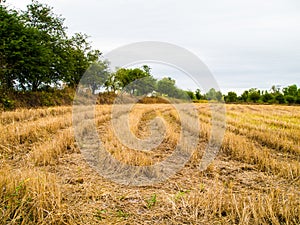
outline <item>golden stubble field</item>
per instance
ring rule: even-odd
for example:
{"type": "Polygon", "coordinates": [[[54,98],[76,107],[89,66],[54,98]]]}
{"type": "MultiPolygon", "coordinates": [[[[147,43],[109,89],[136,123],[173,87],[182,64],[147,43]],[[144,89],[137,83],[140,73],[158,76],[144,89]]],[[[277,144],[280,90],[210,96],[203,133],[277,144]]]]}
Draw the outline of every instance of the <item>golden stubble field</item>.
{"type": "MultiPolygon", "coordinates": [[[[290,106],[226,105],[226,130],[221,149],[217,157],[205,171],[199,171],[198,166],[210,135],[211,113],[207,104],[196,104],[200,125],[200,141],[190,160],[182,170],[166,181],[155,185],[135,187],[117,184],[101,177],[87,164],[74,140],[72,121],[72,107],[61,107],[37,109],[22,109],[12,112],[2,112],[0,118],[0,224],[276,224],[300,224],[300,107],[290,106]]],[[[111,124],[111,106],[105,105],[97,106],[96,122],[100,139],[109,153],[117,159],[130,165],[139,166],[152,165],[171,154],[178,141],[180,130],[180,121],[178,115],[172,106],[167,104],[136,105],[131,114],[131,130],[138,138],[143,139],[149,135],[148,123],[157,115],[165,120],[166,127],[163,143],[155,151],[143,152],[124,147],[115,136],[111,124]]]]}

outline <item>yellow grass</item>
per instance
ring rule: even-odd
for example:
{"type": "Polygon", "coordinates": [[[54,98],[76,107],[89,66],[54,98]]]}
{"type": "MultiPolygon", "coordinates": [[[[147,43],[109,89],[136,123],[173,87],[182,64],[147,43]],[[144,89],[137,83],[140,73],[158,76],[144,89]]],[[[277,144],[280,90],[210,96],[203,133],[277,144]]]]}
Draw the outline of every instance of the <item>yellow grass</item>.
{"type": "MultiPolygon", "coordinates": [[[[148,186],[136,187],[121,185],[103,178],[87,164],[74,137],[74,131],[72,125],[72,107],[60,107],[36,109],[22,109],[12,112],[2,112],[0,116],[0,224],[250,224],[300,224],[300,108],[291,106],[226,105],[226,130],[220,152],[212,164],[204,172],[198,169],[200,161],[211,135],[211,112],[208,104],[195,104],[199,118],[199,142],[190,160],[182,170],[166,181],[148,186]]],[[[97,106],[95,122],[100,140],[107,151],[121,162],[134,166],[150,166],[163,161],[173,153],[174,149],[179,142],[181,127],[183,123],[190,132],[195,131],[194,123],[187,126],[182,120],[190,117],[181,118],[173,106],[165,104],[147,105],[138,104],[133,107],[129,117],[129,132],[142,141],[153,135],[151,128],[153,119],[159,118],[160,129],[166,131],[161,138],[162,142],[151,151],[141,151],[125,146],[121,138],[116,135],[111,119],[112,107],[108,105],[97,106]]],[[[81,113],[81,120],[83,124],[87,121],[86,126],[80,133],[85,135],[92,121],[86,113],[81,113]]],[[[121,118],[125,114],[120,112],[117,118],[121,118]]],[[[187,108],[183,114],[191,114],[187,108]]],[[[217,121],[223,116],[217,113],[217,121]]],[[[122,138],[130,138],[128,133],[122,138]]]]}

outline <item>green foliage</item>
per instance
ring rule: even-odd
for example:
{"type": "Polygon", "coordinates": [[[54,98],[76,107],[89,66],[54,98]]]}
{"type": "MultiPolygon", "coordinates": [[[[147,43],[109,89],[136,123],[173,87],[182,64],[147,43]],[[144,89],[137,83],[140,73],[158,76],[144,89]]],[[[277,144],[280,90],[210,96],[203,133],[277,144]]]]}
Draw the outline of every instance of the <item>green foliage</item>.
{"type": "Polygon", "coordinates": [[[27,90],[36,91],[45,86],[58,86],[62,81],[72,87],[76,87],[82,75],[92,62],[99,61],[100,50],[92,50],[90,45],[87,40],[87,36],[82,34],[76,34],[69,39],[66,34],[66,28],[64,25],[64,19],[53,13],[53,7],[34,1],[28,6],[26,11],[18,12],[6,8],[0,5],[0,83],[1,87],[7,90],[27,90]]]}
{"type": "Polygon", "coordinates": [[[106,61],[100,62],[99,58],[101,54],[99,50],[93,50],[90,44],[87,40],[88,36],[80,33],[76,33],[75,35],[68,40],[65,41],[65,51],[63,51],[64,57],[63,62],[65,63],[61,65],[61,70],[63,75],[62,79],[68,86],[73,87],[77,87],[78,83],[79,83],[82,76],[92,63],[98,63],[106,69],[108,63],[106,61]]]}
{"type": "Polygon", "coordinates": [[[187,194],[191,191],[189,190],[180,190],[175,194],[174,199],[176,201],[184,199],[184,198],[186,195],[187,194]]]}
{"type": "Polygon", "coordinates": [[[285,95],[287,96],[284,96],[285,101],[289,104],[291,104],[295,103],[296,98],[294,96],[290,95],[285,95]]]}
{"type": "Polygon", "coordinates": [[[285,88],[283,88],[283,92],[284,96],[297,96],[298,90],[297,85],[295,84],[290,86],[289,86],[285,88]]]}
{"type": "Polygon", "coordinates": [[[15,101],[5,96],[3,96],[0,100],[0,105],[2,104],[4,110],[11,110],[15,109],[15,101]]]}
{"type": "Polygon", "coordinates": [[[162,78],[161,80],[157,80],[150,74],[151,68],[146,65],[142,65],[142,69],[138,68],[130,69],[123,68],[119,68],[116,72],[108,75],[104,85],[107,91],[111,92],[115,92],[120,89],[123,92],[129,93],[131,95],[137,95],[142,96],[140,95],[156,94],[158,92],[159,95],[173,98],[182,99],[189,99],[188,95],[187,95],[186,91],[180,89],[176,87],[175,83],[176,81],[169,77],[162,78]]]}
{"type": "Polygon", "coordinates": [[[231,103],[238,101],[237,100],[237,94],[234,92],[228,92],[227,96],[224,97],[225,102],[228,103],[226,102],[231,103]]]}
{"type": "Polygon", "coordinates": [[[205,99],[203,95],[201,95],[201,93],[200,89],[197,89],[195,92],[195,96],[197,100],[201,100],[205,99]]]}
{"type": "MultiPolygon", "coordinates": [[[[142,90],[143,88],[143,83],[147,81],[143,78],[149,77],[151,75],[138,68],[134,68],[136,69],[127,69],[125,73],[122,74],[125,76],[121,77],[121,87],[125,90],[131,94],[137,94],[137,92],[135,91],[145,92],[142,90]]],[[[146,84],[144,84],[144,85],[148,85],[146,84]]],[[[150,88],[149,86],[148,89],[150,88]]]]}
{"type": "Polygon", "coordinates": [[[220,101],[218,102],[222,101],[222,97],[223,97],[221,92],[219,91],[217,91],[213,88],[211,88],[206,94],[206,96],[205,94],[207,100],[211,100],[220,101]]]}
{"type": "Polygon", "coordinates": [[[244,91],[242,95],[241,94],[240,98],[243,102],[247,102],[248,101],[249,91],[245,90],[247,91],[244,91]]]}
{"type": "Polygon", "coordinates": [[[95,218],[99,220],[103,220],[105,217],[106,212],[107,214],[107,210],[97,210],[95,214],[94,215],[95,218]]]}
{"type": "Polygon", "coordinates": [[[157,200],[157,195],[155,194],[153,194],[150,198],[146,200],[147,204],[147,208],[150,209],[151,208],[156,204],[157,200]]]}
{"type": "Polygon", "coordinates": [[[139,80],[138,79],[135,83],[137,96],[138,95],[146,95],[150,93],[153,93],[157,88],[157,80],[151,76],[147,76],[143,78],[139,80]]]}
{"type": "Polygon", "coordinates": [[[157,91],[162,94],[167,96],[172,97],[174,96],[176,87],[175,86],[175,80],[169,77],[164,77],[164,78],[158,81],[157,86],[157,91]]]}
{"type": "Polygon", "coordinates": [[[262,95],[262,101],[265,103],[272,103],[272,101],[274,98],[274,96],[266,91],[265,94],[262,95]]]}
{"type": "Polygon", "coordinates": [[[196,98],[196,97],[193,91],[186,91],[186,93],[189,97],[191,100],[195,100],[196,98]]]}
{"type": "Polygon", "coordinates": [[[117,217],[119,217],[125,219],[129,217],[129,214],[123,210],[121,209],[119,209],[115,212],[117,213],[117,217]]]}
{"type": "Polygon", "coordinates": [[[143,69],[144,70],[137,68],[131,69],[119,68],[116,72],[109,75],[108,76],[106,81],[104,85],[108,91],[112,91],[115,92],[116,90],[120,90],[125,91],[131,94],[137,94],[137,92],[144,93],[148,91],[150,92],[151,87],[155,88],[154,87],[155,83],[155,79],[151,76],[150,72],[150,68],[144,64],[143,69]],[[142,89],[145,88],[144,90],[142,89]]]}
{"type": "MultiPolygon", "coordinates": [[[[146,95],[153,94],[158,96],[197,101],[209,100],[216,101],[223,101],[223,94],[213,88],[203,95],[199,89],[195,91],[185,91],[177,87],[174,79],[167,77],[158,80],[153,77],[149,66],[144,65],[140,68],[127,69],[121,68],[114,73],[110,73],[108,69],[108,62],[100,60],[101,52],[92,48],[87,35],[79,33],[74,34],[71,38],[67,36],[67,29],[64,25],[64,18],[54,13],[52,7],[34,0],[27,6],[27,10],[19,12],[11,10],[0,4],[0,108],[5,109],[13,109],[19,106],[48,106],[69,103],[73,94],[57,95],[62,85],[75,89],[82,80],[82,85],[90,89],[91,94],[95,94],[100,88],[105,87],[108,94],[109,101],[102,99],[98,102],[112,102],[117,91],[127,92],[131,95],[146,95]],[[85,72],[89,75],[81,80],[85,72]]],[[[254,88],[245,91],[239,97],[233,91],[224,96],[224,100],[229,103],[238,102],[293,104],[300,104],[300,89],[294,84],[281,89],[273,85],[270,91],[261,91],[254,88]]]]}
{"type": "Polygon", "coordinates": [[[2,88],[8,89],[12,89],[15,83],[16,75],[16,69],[22,62],[22,46],[20,46],[25,39],[26,41],[27,36],[25,32],[25,27],[24,23],[20,20],[20,16],[18,15],[16,11],[6,9],[4,6],[0,5],[0,76],[0,83],[2,88]]]}
{"type": "Polygon", "coordinates": [[[247,102],[258,103],[279,104],[300,104],[300,88],[298,89],[297,85],[293,84],[282,89],[282,90],[274,85],[271,87],[270,91],[262,91],[255,88],[252,88],[248,90],[246,90],[239,96],[235,96],[237,95],[233,92],[228,92],[228,94],[224,97],[226,102],[230,103],[233,102],[247,102]]]}
{"type": "Polygon", "coordinates": [[[283,104],[285,103],[284,95],[280,93],[277,93],[275,96],[275,100],[278,102],[276,103],[283,104]]]}
{"type": "Polygon", "coordinates": [[[183,99],[187,100],[190,98],[186,92],[180,89],[175,85],[176,81],[170,77],[165,77],[163,78],[157,82],[157,92],[158,92],[163,96],[171,97],[172,98],[183,99]]]}
{"type": "Polygon", "coordinates": [[[108,62],[104,61],[105,62],[99,61],[98,62],[92,63],[85,73],[85,77],[84,75],[81,80],[81,84],[82,84],[91,89],[93,94],[95,94],[95,91],[103,86],[104,86],[105,82],[107,79],[109,73],[108,70],[108,62]]]}
{"type": "Polygon", "coordinates": [[[248,95],[249,101],[256,103],[260,98],[260,91],[255,88],[253,88],[249,90],[248,95]]]}

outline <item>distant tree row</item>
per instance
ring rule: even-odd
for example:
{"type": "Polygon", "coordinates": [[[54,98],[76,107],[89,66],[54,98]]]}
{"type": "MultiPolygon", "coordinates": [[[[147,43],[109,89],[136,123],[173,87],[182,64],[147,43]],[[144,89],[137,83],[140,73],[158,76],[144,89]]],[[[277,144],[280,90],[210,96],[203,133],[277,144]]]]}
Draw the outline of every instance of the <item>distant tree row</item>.
{"type": "Polygon", "coordinates": [[[265,90],[259,90],[256,88],[252,88],[248,90],[245,90],[242,94],[238,96],[238,94],[232,91],[227,93],[227,95],[223,95],[220,91],[216,91],[214,88],[210,89],[207,93],[201,94],[201,92],[198,88],[195,92],[191,91],[186,91],[187,95],[193,100],[206,100],[223,101],[227,103],[260,103],[265,104],[263,103],[272,104],[300,104],[300,88],[298,88],[296,84],[294,84],[287,87],[281,89],[276,87],[274,84],[269,91],[265,90]]]}
{"type": "MultiPolygon", "coordinates": [[[[142,68],[132,68],[134,69],[126,68],[120,68],[114,73],[109,73],[103,86],[105,87],[106,91],[111,92],[116,92],[118,91],[125,92],[131,95],[141,95],[164,96],[180,99],[188,99],[188,96],[185,91],[181,89],[176,86],[176,81],[169,77],[165,77],[159,80],[154,78],[151,73],[151,69],[148,65],[143,65],[142,68]]],[[[90,74],[87,72],[88,76],[90,74]]]]}
{"type": "Polygon", "coordinates": [[[300,104],[300,88],[298,88],[296,84],[294,84],[287,87],[285,87],[281,89],[274,86],[268,91],[266,90],[259,90],[255,88],[251,88],[251,89],[245,91],[239,96],[234,92],[228,92],[228,94],[224,96],[224,98],[225,102],[232,103],[238,102],[253,103],[258,103],[279,104],[300,104]]]}
{"type": "Polygon", "coordinates": [[[186,91],[187,95],[189,96],[191,100],[201,100],[216,101],[220,102],[223,101],[223,96],[221,92],[222,91],[217,91],[213,88],[212,88],[206,93],[202,94],[200,89],[197,89],[195,92],[191,91],[186,91]]]}

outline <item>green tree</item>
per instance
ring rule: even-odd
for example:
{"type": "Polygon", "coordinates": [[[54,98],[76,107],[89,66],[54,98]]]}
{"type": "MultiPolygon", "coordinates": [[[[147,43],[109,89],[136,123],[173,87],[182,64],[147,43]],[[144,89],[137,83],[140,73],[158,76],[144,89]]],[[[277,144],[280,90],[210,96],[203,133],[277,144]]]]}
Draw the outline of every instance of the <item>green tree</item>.
{"type": "Polygon", "coordinates": [[[120,89],[118,80],[116,78],[116,73],[110,73],[107,78],[107,79],[104,84],[106,91],[115,93],[116,91],[120,89]]]}
{"type": "Polygon", "coordinates": [[[17,84],[19,88],[35,90],[42,84],[47,84],[54,80],[55,74],[51,72],[54,63],[51,60],[53,56],[53,49],[48,44],[50,39],[47,34],[42,33],[36,28],[27,24],[23,17],[22,17],[13,11],[8,11],[3,7],[1,5],[1,20],[0,24],[1,48],[0,58],[1,62],[1,72],[3,75],[1,82],[6,89],[11,89],[17,84]]]}
{"type": "Polygon", "coordinates": [[[225,102],[231,103],[236,102],[237,102],[237,94],[234,92],[228,92],[227,96],[224,97],[225,102]]]}
{"type": "Polygon", "coordinates": [[[247,90],[243,92],[241,96],[241,100],[244,102],[247,102],[248,101],[249,91],[247,91],[247,90]]]}
{"type": "Polygon", "coordinates": [[[175,83],[176,81],[173,79],[169,77],[165,77],[163,78],[157,82],[157,91],[162,94],[166,95],[170,97],[174,97],[175,95],[176,90],[175,83]]]}
{"type": "Polygon", "coordinates": [[[32,1],[33,3],[27,6],[27,11],[22,11],[21,17],[27,29],[24,35],[27,37],[25,42],[20,43],[20,48],[22,48],[22,59],[18,62],[20,62],[18,69],[18,81],[22,89],[27,89],[35,91],[42,85],[47,85],[59,81],[61,75],[59,70],[62,56],[59,54],[63,52],[62,46],[66,37],[65,30],[63,23],[64,19],[56,15],[52,12],[52,8],[47,5],[38,3],[37,1],[32,1]]]}
{"type": "Polygon", "coordinates": [[[187,100],[191,100],[189,96],[187,95],[186,91],[185,91],[181,89],[176,87],[175,94],[175,96],[174,97],[178,99],[187,100]]]}
{"type": "Polygon", "coordinates": [[[249,90],[249,94],[248,96],[250,101],[254,102],[255,104],[260,98],[260,91],[255,88],[253,88],[249,90]]]}
{"type": "Polygon", "coordinates": [[[285,95],[284,97],[285,101],[289,104],[291,104],[295,103],[296,99],[297,98],[292,95],[285,95]]]}
{"type": "Polygon", "coordinates": [[[285,96],[292,96],[296,97],[297,96],[298,88],[296,84],[292,85],[291,85],[285,88],[283,88],[284,97],[285,96]]]}
{"type": "Polygon", "coordinates": [[[147,65],[143,65],[142,68],[149,77],[151,74],[151,68],[147,65]]]}
{"type": "Polygon", "coordinates": [[[0,83],[3,90],[12,90],[17,82],[17,75],[22,67],[23,62],[24,58],[24,50],[26,50],[26,43],[28,38],[31,39],[31,35],[29,35],[29,31],[21,20],[17,12],[12,10],[8,10],[5,6],[0,5],[0,83]]]}
{"type": "Polygon", "coordinates": [[[275,97],[276,101],[280,104],[284,104],[285,102],[284,95],[280,93],[277,93],[275,97]]]}
{"type": "Polygon", "coordinates": [[[145,95],[151,93],[157,89],[157,80],[151,76],[146,76],[146,77],[139,79],[135,81],[134,81],[136,89],[136,94],[139,95],[145,95]]]}
{"type": "Polygon", "coordinates": [[[44,86],[57,85],[62,81],[72,87],[76,87],[82,75],[92,62],[99,62],[100,50],[91,50],[91,46],[87,40],[87,36],[82,34],[76,34],[69,39],[66,35],[66,29],[63,24],[64,19],[56,15],[52,12],[52,8],[45,4],[41,4],[34,0],[30,5],[27,6],[27,10],[20,13],[11,10],[7,10],[4,6],[0,6],[0,63],[0,83],[2,87],[7,90],[17,87],[19,89],[36,91],[44,86]]]}
{"type": "Polygon", "coordinates": [[[133,68],[135,69],[128,69],[127,72],[126,80],[127,82],[124,87],[125,87],[126,90],[130,92],[128,93],[134,94],[138,87],[138,82],[133,82],[143,78],[144,78],[151,75],[149,74],[143,70],[142,70],[138,68],[133,68]]]}
{"type": "Polygon", "coordinates": [[[95,94],[95,91],[103,86],[104,86],[106,80],[107,80],[109,72],[108,71],[108,62],[106,61],[100,61],[92,63],[86,71],[84,75],[81,80],[81,84],[91,89],[92,93],[95,94]]]}
{"type": "Polygon", "coordinates": [[[195,100],[196,98],[196,97],[193,91],[187,90],[189,91],[185,91],[187,95],[188,95],[191,100],[195,100]]]}
{"type": "Polygon", "coordinates": [[[300,104],[300,87],[297,92],[297,94],[296,98],[295,103],[300,104]]]}
{"type": "Polygon", "coordinates": [[[64,49],[64,55],[63,60],[61,66],[61,72],[62,76],[61,78],[68,86],[72,87],[76,87],[80,81],[81,78],[86,71],[92,63],[100,62],[99,57],[100,59],[101,53],[99,50],[93,50],[90,44],[87,40],[87,35],[79,33],[77,33],[65,42],[64,49]]]}
{"type": "Polygon", "coordinates": [[[269,102],[271,102],[274,98],[274,96],[266,91],[265,92],[262,96],[262,101],[266,103],[269,102]]]}
{"type": "Polygon", "coordinates": [[[27,10],[22,12],[22,17],[25,22],[27,26],[36,28],[48,37],[51,37],[54,42],[66,37],[66,28],[64,25],[64,20],[66,20],[58,15],[54,14],[53,9],[53,8],[45,4],[42,4],[37,1],[33,0],[31,4],[27,5],[27,10]]]}
{"type": "Polygon", "coordinates": [[[271,90],[270,90],[272,94],[276,94],[280,92],[280,90],[279,86],[277,86],[273,85],[271,88],[271,90]]]}
{"type": "Polygon", "coordinates": [[[106,90],[115,92],[117,90],[122,90],[130,93],[131,94],[137,94],[138,89],[140,93],[143,93],[149,91],[155,83],[155,79],[151,76],[150,71],[150,67],[149,67],[145,65],[144,64],[143,69],[137,68],[132,69],[120,68],[114,73],[111,73],[105,83],[106,90]],[[142,85],[149,85],[148,87],[144,87],[143,91],[142,85]]]}
{"type": "Polygon", "coordinates": [[[206,93],[206,97],[208,100],[212,100],[221,101],[223,96],[222,97],[222,93],[219,91],[217,91],[213,88],[212,88],[206,93]]]}
{"type": "Polygon", "coordinates": [[[204,97],[201,93],[200,89],[197,89],[195,92],[195,96],[197,100],[205,99],[204,98],[204,97]]]}

